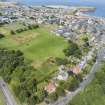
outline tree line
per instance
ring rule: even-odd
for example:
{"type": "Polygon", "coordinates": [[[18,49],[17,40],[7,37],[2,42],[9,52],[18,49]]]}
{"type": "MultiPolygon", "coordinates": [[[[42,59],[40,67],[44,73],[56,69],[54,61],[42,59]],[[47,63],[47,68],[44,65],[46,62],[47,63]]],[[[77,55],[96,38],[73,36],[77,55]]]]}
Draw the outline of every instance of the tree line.
{"type": "Polygon", "coordinates": [[[24,28],[20,28],[16,30],[11,30],[10,33],[11,35],[15,35],[17,33],[22,33],[22,32],[30,30],[39,28],[39,25],[35,24],[31,24],[33,25],[28,25],[28,26],[24,28]]]}
{"type": "Polygon", "coordinates": [[[35,72],[36,70],[32,67],[31,67],[29,62],[24,59],[24,56],[22,52],[18,50],[17,51],[13,50],[4,49],[0,49],[0,76],[2,76],[5,81],[9,84],[10,84],[14,92],[21,102],[22,103],[28,103],[28,105],[35,105],[35,104],[40,102],[45,98],[46,94],[47,93],[43,90],[45,89],[40,89],[40,91],[37,87],[37,83],[38,85],[37,78],[35,76],[35,72]]]}

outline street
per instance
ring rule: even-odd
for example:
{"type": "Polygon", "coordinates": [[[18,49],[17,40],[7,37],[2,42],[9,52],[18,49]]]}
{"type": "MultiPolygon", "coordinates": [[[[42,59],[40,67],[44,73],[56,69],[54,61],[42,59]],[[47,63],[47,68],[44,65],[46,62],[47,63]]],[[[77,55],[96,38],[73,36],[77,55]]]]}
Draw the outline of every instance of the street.
{"type": "Polygon", "coordinates": [[[3,81],[5,80],[0,79],[0,87],[4,95],[5,99],[7,105],[17,105],[16,101],[15,100],[9,90],[7,84],[3,81]]]}

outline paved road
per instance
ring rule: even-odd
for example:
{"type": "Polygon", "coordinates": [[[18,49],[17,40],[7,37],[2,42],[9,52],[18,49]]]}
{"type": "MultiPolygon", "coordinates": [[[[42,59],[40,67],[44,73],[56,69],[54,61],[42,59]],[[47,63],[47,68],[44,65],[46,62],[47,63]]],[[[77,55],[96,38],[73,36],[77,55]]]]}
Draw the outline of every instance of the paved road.
{"type": "Polygon", "coordinates": [[[7,105],[17,105],[16,101],[15,100],[9,90],[6,83],[5,84],[4,80],[0,79],[0,87],[4,95],[5,99],[7,105]]]}
{"type": "Polygon", "coordinates": [[[75,91],[68,94],[64,97],[57,99],[59,100],[54,103],[49,105],[66,105],[71,101],[73,97],[77,95],[80,91],[83,91],[86,86],[92,81],[97,70],[99,70],[99,68],[101,65],[101,61],[105,60],[105,49],[103,48],[98,52],[97,56],[97,60],[93,66],[91,71],[90,72],[83,81],[80,85],[78,89],[75,91]]]}

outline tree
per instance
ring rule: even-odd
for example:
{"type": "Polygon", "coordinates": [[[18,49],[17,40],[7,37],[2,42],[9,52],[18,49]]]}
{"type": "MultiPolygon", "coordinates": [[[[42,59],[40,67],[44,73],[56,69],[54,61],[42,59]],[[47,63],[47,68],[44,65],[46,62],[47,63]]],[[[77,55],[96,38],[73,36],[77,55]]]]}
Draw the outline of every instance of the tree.
{"type": "Polygon", "coordinates": [[[11,30],[10,34],[13,35],[17,34],[14,32],[16,31],[11,30]]]}
{"type": "Polygon", "coordinates": [[[56,92],[49,94],[49,98],[48,96],[50,102],[55,102],[58,98],[58,96],[56,92]]]}
{"type": "Polygon", "coordinates": [[[78,79],[81,83],[83,80],[83,74],[82,73],[77,75],[76,74],[77,81],[78,79]]]}
{"type": "Polygon", "coordinates": [[[4,35],[0,33],[0,39],[5,37],[4,36],[4,35]]]}
{"type": "Polygon", "coordinates": [[[29,98],[27,100],[28,105],[36,105],[38,102],[38,98],[35,94],[33,95],[29,98]]]}
{"type": "Polygon", "coordinates": [[[74,77],[71,81],[71,83],[69,85],[69,91],[75,91],[79,86],[79,82],[80,84],[79,80],[78,80],[74,77]]]}
{"type": "Polygon", "coordinates": [[[28,28],[30,30],[32,30],[33,29],[31,25],[29,25],[28,28]]]}
{"type": "Polygon", "coordinates": [[[30,63],[27,63],[24,59],[23,53],[19,50],[15,51],[16,50],[0,49],[0,76],[2,76],[6,82],[10,83],[13,90],[16,95],[22,103],[26,102],[30,104],[28,105],[33,105],[37,103],[42,100],[45,96],[43,91],[39,90],[37,90],[37,82],[38,84],[36,77],[36,73],[34,68],[30,66],[30,63]]]}
{"type": "Polygon", "coordinates": [[[39,25],[35,24],[34,24],[31,26],[35,29],[39,28],[39,25]]]}
{"type": "Polygon", "coordinates": [[[0,16],[2,16],[3,15],[0,11],[0,16]]]}
{"type": "Polygon", "coordinates": [[[82,39],[84,43],[83,46],[83,50],[86,52],[90,51],[89,50],[90,45],[89,44],[89,38],[86,36],[85,35],[82,39]]]}
{"type": "Polygon", "coordinates": [[[56,59],[55,57],[57,65],[65,65],[69,63],[67,59],[65,57],[64,59],[60,58],[57,57],[56,59]]]}
{"type": "Polygon", "coordinates": [[[69,45],[67,49],[64,49],[64,52],[65,56],[70,57],[68,56],[73,56],[79,58],[81,58],[82,53],[78,45],[75,43],[71,41],[69,41],[69,45]]]}
{"type": "Polygon", "coordinates": [[[65,91],[63,87],[62,86],[58,86],[56,90],[57,95],[60,96],[65,96],[65,91]]]}
{"type": "Polygon", "coordinates": [[[41,89],[39,90],[38,90],[36,94],[38,98],[38,103],[42,102],[44,99],[44,98],[48,96],[47,92],[45,91],[43,90],[45,89],[41,89]]]}
{"type": "Polygon", "coordinates": [[[88,42],[89,40],[90,39],[86,36],[85,36],[81,39],[85,42],[88,42]]]}

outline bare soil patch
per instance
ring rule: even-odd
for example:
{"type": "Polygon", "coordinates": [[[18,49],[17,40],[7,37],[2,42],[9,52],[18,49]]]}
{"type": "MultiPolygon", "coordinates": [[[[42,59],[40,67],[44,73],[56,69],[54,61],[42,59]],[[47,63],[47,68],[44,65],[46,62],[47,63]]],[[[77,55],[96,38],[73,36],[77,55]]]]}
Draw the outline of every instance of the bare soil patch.
{"type": "Polygon", "coordinates": [[[13,37],[13,41],[14,39],[17,43],[22,44],[27,43],[25,42],[30,42],[32,39],[37,37],[38,35],[38,33],[31,34],[33,33],[27,33],[29,34],[18,36],[18,35],[13,37]]]}

